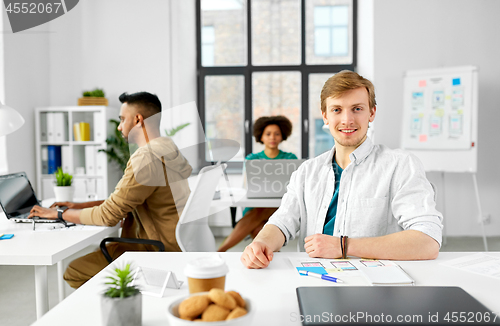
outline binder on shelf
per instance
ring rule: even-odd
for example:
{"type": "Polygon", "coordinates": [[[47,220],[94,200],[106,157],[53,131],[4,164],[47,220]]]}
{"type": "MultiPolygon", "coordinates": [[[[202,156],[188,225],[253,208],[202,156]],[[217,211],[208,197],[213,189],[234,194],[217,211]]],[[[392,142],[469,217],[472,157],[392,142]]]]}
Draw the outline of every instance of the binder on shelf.
{"type": "Polygon", "coordinates": [[[41,173],[44,174],[48,174],[48,148],[44,146],[41,149],[41,154],[42,166],[41,173]]]}
{"type": "Polygon", "coordinates": [[[55,142],[55,134],[54,130],[55,124],[54,118],[55,119],[54,115],[55,114],[50,112],[46,114],[46,120],[47,138],[47,142],[51,143],[55,142]]]}
{"type": "Polygon", "coordinates": [[[39,117],[40,137],[40,141],[45,142],[47,142],[48,141],[47,136],[47,114],[40,114],[39,117]]]}
{"type": "Polygon", "coordinates": [[[89,146],[85,146],[85,165],[86,175],[96,175],[96,150],[95,146],[87,145],[89,146]]]}
{"type": "Polygon", "coordinates": [[[98,175],[105,176],[105,172],[107,167],[107,156],[105,152],[101,152],[98,150],[105,149],[105,147],[101,146],[97,146],[95,147],[96,159],[96,175],[98,175]]]}
{"type": "Polygon", "coordinates": [[[54,142],[64,142],[66,139],[66,123],[64,117],[64,113],[60,112],[56,112],[58,113],[52,113],[53,117],[54,129],[53,127],[54,138],[54,142]]]}
{"type": "Polygon", "coordinates": [[[90,124],[86,122],[80,122],[80,132],[81,140],[84,141],[90,141],[90,124]]]}
{"type": "Polygon", "coordinates": [[[73,124],[73,129],[74,141],[81,141],[80,127],[80,123],[78,122],[73,124]]]}
{"type": "Polygon", "coordinates": [[[97,142],[104,142],[106,138],[105,129],[106,129],[103,122],[103,112],[94,112],[93,115],[93,125],[94,141],[97,142]]]}
{"type": "Polygon", "coordinates": [[[61,167],[61,146],[59,146],[49,145],[48,147],[47,145],[48,155],[48,174],[52,174],[56,172],[58,167],[61,167]]]}
{"type": "Polygon", "coordinates": [[[63,172],[71,174],[73,174],[73,158],[70,146],[62,146],[61,150],[62,162],[62,166],[63,172]]]}

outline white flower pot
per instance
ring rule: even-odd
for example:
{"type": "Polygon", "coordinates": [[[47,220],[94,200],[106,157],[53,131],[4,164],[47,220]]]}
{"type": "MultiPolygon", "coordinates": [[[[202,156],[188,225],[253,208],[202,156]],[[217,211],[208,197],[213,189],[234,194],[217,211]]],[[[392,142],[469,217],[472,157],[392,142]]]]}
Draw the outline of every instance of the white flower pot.
{"type": "Polygon", "coordinates": [[[74,188],[73,186],[55,186],[54,189],[55,196],[55,200],[58,202],[64,202],[66,201],[73,202],[74,188]]]}
{"type": "Polygon", "coordinates": [[[141,326],[142,322],[142,294],[139,293],[131,297],[125,298],[111,298],[103,295],[101,298],[102,322],[103,326],[141,326]]]}

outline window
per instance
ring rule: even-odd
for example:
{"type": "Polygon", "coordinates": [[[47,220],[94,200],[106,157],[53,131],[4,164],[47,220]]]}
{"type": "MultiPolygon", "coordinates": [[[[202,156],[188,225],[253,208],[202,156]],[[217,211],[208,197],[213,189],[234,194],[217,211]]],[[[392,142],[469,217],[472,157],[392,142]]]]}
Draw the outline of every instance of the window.
{"type": "Polygon", "coordinates": [[[316,6],[314,9],[314,54],[317,56],[344,56],[348,55],[348,46],[349,42],[348,37],[348,6],[342,5],[340,6],[316,6]]]}
{"type": "MultiPolygon", "coordinates": [[[[198,88],[198,109],[207,139],[231,139],[241,144],[241,150],[231,161],[241,162],[248,153],[262,151],[263,145],[254,141],[252,134],[254,120],[265,115],[285,115],[293,122],[293,134],[280,145],[280,149],[294,153],[299,157],[313,157],[331,148],[334,139],[322,127],[323,122],[319,106],[321,89],[325,80],[337,72],[346,69],[355,70],[355,22],[356,0],[197,0],[198,88]]],[[[202,153],[208,165],[211,161],[210,154],[202,153]]]]}
{"type": "Polygon", "coordinates": [[[202,58],[202,66],[214,66],[214,42],[215,38],[214,31],[214,26],[202,26],[202,36],[201,42],[202,50],[201,48],[202,58]]]}

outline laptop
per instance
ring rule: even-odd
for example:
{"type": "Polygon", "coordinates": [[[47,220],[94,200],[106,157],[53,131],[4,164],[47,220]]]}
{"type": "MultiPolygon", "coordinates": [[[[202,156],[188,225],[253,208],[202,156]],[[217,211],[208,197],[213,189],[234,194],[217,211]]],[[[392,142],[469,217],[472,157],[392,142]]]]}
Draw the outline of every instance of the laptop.
{"type": "Polygon", "coordinates": [[[487,308],[460,287],[428,287],[424,286],[408,287],[395,287],[391,286],[381,287],[350,287],[300,287],[296,289],[300,311],[300,319],[303,325],[313,326],[318,325],[434,325],[500,325],[499,317],[494,321],[495,317],[491,310],[487,308]],[[491,316],[485,323],[485,315],[491,316]]]}
{"type": "Polygon", "coordinates": [[[23,172],[0,176],[0,206],[8,219],[17,222],[21,222],[32,223],[33,221],[44,223],[57,223],[57,220],[36,217],[32,219],[28,219],[31,210],[34,205],[41,205],[40,201],[38,200],[30,183],[26,175],[27,174],[23,172]]]}
{"type": "Polygon", "coordinates": [[[263,159],[261,160],[249,160],[245,161],[245,165],[247,185],[247,198],[280,198],[285,194],[291,175],[306,159],[300,159],[290,160],[286,159],[280,160],[269,160],[263,159]]]}

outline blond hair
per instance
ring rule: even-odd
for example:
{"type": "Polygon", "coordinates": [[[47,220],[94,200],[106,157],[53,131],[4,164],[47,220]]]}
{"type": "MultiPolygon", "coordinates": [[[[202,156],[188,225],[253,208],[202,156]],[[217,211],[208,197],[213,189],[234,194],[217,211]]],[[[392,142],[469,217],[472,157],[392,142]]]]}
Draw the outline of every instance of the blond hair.
{"type": "Polygon", "coordinates": [[[325,83],[322,89],[320,97],[321,99],[321,110],[323,113],[326,112],[326,99],[331,97],[336,98],[340,97],[345,93],[349,91],[360,87],[364,87],[368,91],[369,101],[369,106],[371,110],[376,104],[374,87],[372,83],[367,79],[352,71],[347,70],[343,70],[329,78],[325,83]]]}

